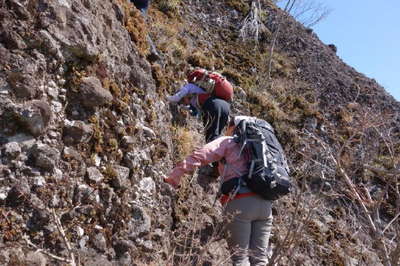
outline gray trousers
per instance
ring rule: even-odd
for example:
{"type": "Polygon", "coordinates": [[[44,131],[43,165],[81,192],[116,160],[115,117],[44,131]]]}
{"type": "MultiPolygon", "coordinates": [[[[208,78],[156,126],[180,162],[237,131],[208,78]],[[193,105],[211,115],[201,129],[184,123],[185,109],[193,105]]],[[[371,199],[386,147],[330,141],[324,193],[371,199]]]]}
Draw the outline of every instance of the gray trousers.
{"type": "Polygon", "coordinates": [[[228,244],[231,252],[232,260],[234,266],[255,266],[266,265],[268,261],[267,251],[272,225],[272,213],[271,208],[272,202],[265,200],[258,196],[250,196],[242,198],[235,199],[227,203],[226,212],[234,215],[232,222],[228,224],[227,228],[229,233],[228,244]]]}

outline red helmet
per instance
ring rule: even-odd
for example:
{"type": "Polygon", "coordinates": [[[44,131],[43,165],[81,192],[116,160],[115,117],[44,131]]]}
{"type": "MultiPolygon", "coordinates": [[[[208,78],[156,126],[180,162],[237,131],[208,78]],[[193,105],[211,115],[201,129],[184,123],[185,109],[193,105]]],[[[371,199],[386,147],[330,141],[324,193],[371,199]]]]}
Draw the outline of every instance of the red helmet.
{"type": "Polygon", "coordinates": [[[194,82],[197,80],[198,80],[203,77],[203,76],[207,71],[204,69],[203,69],[199,68],[201,69],[196,69],[193,71],[189,72],[188,76],[187,74],[187,79],[189,83],[194,82]]]}

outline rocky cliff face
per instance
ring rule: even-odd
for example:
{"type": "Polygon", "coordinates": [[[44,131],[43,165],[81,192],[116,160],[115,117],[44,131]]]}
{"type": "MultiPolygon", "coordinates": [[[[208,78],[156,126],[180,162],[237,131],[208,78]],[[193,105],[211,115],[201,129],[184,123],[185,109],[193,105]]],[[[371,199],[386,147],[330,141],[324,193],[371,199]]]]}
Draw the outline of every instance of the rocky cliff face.
{"type": "Polygon", "coordinates": [[[82,263],[93,261],[91,265],[98,265],[101,260],[116,261],[131,248],[152,251],[156,248],[148,235],[151,229],[171,227],[171,201],[159,182],[162,173],[171,166],[170,156],[171,146],[170,113],[162,98],[153,78],[150,64],[141,53],[141,42],[147,45],[143,17],[127,2],[98,1],[1,1],[0,109],[1,163],[0,170],[1,194],[1,243],[2,247],[1,264],[28,263],[35,259],[53,264],[51,258],[29,253],[24,257],[26,243],[16,249],[16,244],[26,236],[32,244],[60,254],[68,250],[59,234],[51,210],[55,210],[74,249],[79,250],[82,263]]]}
{"type": "Polygon", "coordinates": [[[282,264],[335,265],[380,264],[384,256],[380,245],[395,251],[396,226],[389,226],[374,248],[369,244],[377,236],[372,234],[360,203],[343,177],[343,172],[349,176],[368,208],[376,214],[373,218],[379,228],[385,228],[400,210],[398,186],[393,180],[399,169],[398,113],[400,105],[377,84],[343,63],[329,46],[322,44],[312,32],[298,24],[267,1],[263,4],[262,22],[265,26],[258,43],[241,40],[238,34],[250,6],[243,1],[154,1],[146,19],[128,1],[46,0],[0,0],[0,263],[6,265],[61,265],[73,262],[84,265],[143,265],[194,264],[221,265],[229,261],[225,243],[221,236],[220,204],[213,205],[216,187],[188,178],[178,194],[160,180],[177,161],[201,143],[201,125],[166,103],[165,96],[180,87],[189,67],[199,66],[220,71],[235,85],[234,113],[257,115],[273,124],[291,160],[291,168],[300,192],[276,203],[275,233],[271,240],[272,253],[282,264]],[[271,56],[270,49],[277,22],[283,25],[277,40],[276,52],[271,56]],[[161,57],[154,57],[152,42],[161,57]],[[267,68],[271,59],[273,68],[267,68]]]}

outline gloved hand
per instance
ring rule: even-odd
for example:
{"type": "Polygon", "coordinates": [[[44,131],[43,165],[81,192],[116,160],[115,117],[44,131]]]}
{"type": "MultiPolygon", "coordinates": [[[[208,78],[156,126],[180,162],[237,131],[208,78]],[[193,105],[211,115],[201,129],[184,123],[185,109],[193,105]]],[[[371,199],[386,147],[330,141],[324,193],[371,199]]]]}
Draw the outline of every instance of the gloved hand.
{"type": "Polygon", "coordinates": [[[164,182],[168,183],[169,184],[174,188],[177,189],[179,184],[173,179],[169,177],[164,176],[163,178],[164,182]]]}

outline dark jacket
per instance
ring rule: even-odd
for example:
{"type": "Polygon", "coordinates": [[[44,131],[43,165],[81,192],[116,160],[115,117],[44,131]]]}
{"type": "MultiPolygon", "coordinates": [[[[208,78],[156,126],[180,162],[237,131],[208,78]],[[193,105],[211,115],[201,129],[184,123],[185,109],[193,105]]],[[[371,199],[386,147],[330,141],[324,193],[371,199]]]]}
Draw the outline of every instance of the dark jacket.
{"type": "Polygon", "coordinates": [[[150,1],[148,0],[131,0],[131,1],[135,6],[135,7],[143,12],[146,12],[148,8],[149,4],[150,1]]]}

